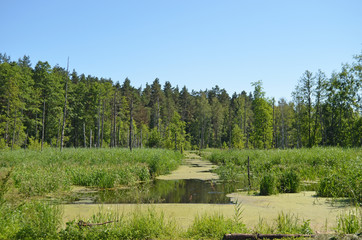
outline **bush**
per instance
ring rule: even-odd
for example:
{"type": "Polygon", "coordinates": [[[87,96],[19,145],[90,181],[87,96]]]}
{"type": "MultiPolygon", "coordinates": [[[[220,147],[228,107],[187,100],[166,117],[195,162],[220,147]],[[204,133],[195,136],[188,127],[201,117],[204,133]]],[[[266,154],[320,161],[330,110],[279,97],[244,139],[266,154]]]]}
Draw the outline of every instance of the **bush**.
{"type": "Polygon", "coordinates": [[[276,180],[274,175],[272,174],[265,174],[261,180],[260,185],[260,195],[266,196],[275,194],[276,192],[277,194],[276,185],[276,180]]]}
{"type": "Polygon", "coordinates": [[[300,179],[296,172],[295,172],[291,170],[283,173],[280,178],[279,188],[279,192],[284,193],[297,193],[299,190],[300,183],[300,179]]]}

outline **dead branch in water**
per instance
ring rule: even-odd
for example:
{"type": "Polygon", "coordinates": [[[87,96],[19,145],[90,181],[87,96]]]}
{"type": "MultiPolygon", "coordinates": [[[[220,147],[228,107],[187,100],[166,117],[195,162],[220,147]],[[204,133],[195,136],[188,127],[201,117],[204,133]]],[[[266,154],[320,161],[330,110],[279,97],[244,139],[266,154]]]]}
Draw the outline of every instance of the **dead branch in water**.
{"type": "Polygon", "coordinates": [[[329,237],[326,239],[346,239],[344,238],[351,239],[361,239],[361,235],[359,234],[344,234],[340,235],[337,237],[330,234],[319,234],[315,235],[295,234],[259,234],[255,233],[257,234],[225,234],[223,238],[223,240],[241,240],[250,239],[254,240],[261,239],[272,239],[293,238],[305,238],[307,239],[321,237],[319,236],[325,237],[329,237]]]}

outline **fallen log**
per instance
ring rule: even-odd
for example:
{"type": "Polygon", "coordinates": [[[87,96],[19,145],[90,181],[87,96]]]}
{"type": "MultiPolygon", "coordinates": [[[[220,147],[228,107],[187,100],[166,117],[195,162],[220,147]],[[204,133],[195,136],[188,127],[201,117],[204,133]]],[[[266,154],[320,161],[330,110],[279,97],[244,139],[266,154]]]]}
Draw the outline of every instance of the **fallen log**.
{"type": "Polygon", "coordinates": [[[362,240],[362,233],[354,234],[319,234],[315,235],[311,234],[312,235],[298,234],[261,234],[255,233],[257,234],[225,234],[223,238],[225,240],[244,240],[249,239],[253,240],[264,239],[272,239],[293,238],[304,238],[308,239],[313,238],[317,238],[319,239],[322,235],[323,239],[345,239],[362,240]]]}
{"type": "Polygon", "coordinates": [[[313,238],[317,235],[313,235],[295,234],[225,234],[223,239],[226,240],[238,240],[251,239],[255,240],[260,239],[273,239],[292,238],[302,238],[300,237],[307,238],[313,238]]]}
{"type": "Polygon", "coordinates": [[[78,226],[81,227],[91,227],[96,226],[103,225],[111,223],[118,222],[118,220],[116,221],[111,221],[100,223],[88,223],[81,220],[78,222],[78,226]]]}

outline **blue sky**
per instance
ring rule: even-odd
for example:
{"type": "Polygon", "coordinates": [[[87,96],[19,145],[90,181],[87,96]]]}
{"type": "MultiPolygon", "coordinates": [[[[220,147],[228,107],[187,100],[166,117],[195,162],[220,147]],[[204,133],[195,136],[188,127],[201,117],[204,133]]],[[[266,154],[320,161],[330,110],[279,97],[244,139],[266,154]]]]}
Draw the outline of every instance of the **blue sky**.
{"type": "Polygon", "coordinates": [[[157,76],[162,84],[166,81],[170,81],[172,85],[182,87],[186,85],[189,90],[211,89],[216,84],[230,92],[252,91],[251,82],[262,80],[266,95],[277,99],[284,97],[291,101],[291,93],[305,69],[315,72],[319,69],[323,70],[329,77],[333,70],[339,71],[342,63],[351,63],[354,55],[362,53],[362,1],[358,0],[329,1],[305,0],[274,1],[242,0],[235,1],[193,0],[131,0],[125,1],[57,0],[47,1],[31,0],[0,0],[1,17],[0,26],[0,52],[9,55],[15,60],[24,55],[30,55],[33,66],[40,60],[66,67],[67,56],[70,58],[70,69],[75,69],[78,73],[108,78],[122,83],[127,76],[135,87],[145,86],[147,81],[150,85],[157,76]]]}

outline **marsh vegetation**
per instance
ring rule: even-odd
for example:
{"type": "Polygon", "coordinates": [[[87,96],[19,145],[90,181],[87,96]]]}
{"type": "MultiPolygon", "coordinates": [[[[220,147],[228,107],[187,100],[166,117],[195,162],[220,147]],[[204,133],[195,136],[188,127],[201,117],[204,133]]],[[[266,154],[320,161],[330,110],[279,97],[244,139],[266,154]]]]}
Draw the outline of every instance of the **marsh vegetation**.
{"type": "Polygon", "coordinates": [[[347,149],[332,147],[328,148],[297,149],[279,150],[232,150],[228,151],[224,150],[213,150],[204,152],[205,157],[219,166],[215,171],[224,181],[235,181],[240,183],[240,189],[259,191],[263,195],[268,195],[278,193],[290,193],[297,192],[301,190],[312,190],[316,191],[318,196],[323,197],[343,197],[348,198],[353,204],[361,204],[362,198],[362,150],[359,148],[353,148],[347,149]],[[250,159],[250,173],[251,189],[249,189],[248,178],[248,156],[250,159]]]}
{"type": "Polygon", "coordinates": [[[155,149],[135,149],[131,152],[125,149],[65,149],[61,151],[49,148],[41,152],[30,150],[2,151],[0,162],[1,167],[0,206],[0,238],[9,239],[33,239],[37,238],[50,239],[141,239],[148,238],[171,239],[187,238],[202,239],[219,239],[226,233],[242,232],[247,233],[302,233],[309,234],[315,231],[307,218],[302,218],[292,212],[280,212],[265,218],[259,216],[259,220],[251,225],[245,214],[257,216],[252,209],[257,205],[255,201],[266,201],[267,197],[258,200],[252,195],[240,195],[239,191],[248,189],[250,193],[260,194],[262,184],[267,185],[267,193],[280,193],[292,193],[308,188],[315,191],[318,196],[332,199],[331,204],[337,204],[343,197],[343,210],[347,205],[346,211],[335,214],[335,224],[329,223],[325,230],[341,233],[357,233],[361,231],[362,223],[361,204],[361,149],[322,148],[282,150],[212,150],[202,151],[201,155],[220,166],[217,168],[192,154],[193,161],[183,161],[189,166],[181,165],[183,156],[176,151],[155,149]],[[206,204],[195,205],[194,211],[182,206],[183,211],[193,211],[192,217],[185,226],[165,209],[156,208],[151,204],[141,208],[134,207],[132,211],[119,210],[105,211],[101,209],[85,216],[75,215],[64,224],[62,215],[67,213],[68,206],[60,203],[76,201],[75,189],[90,191],[97,196],[97,203],[117,203],[123,196],[123,203],[147,203],[182,202],[197,203],[197,196],[187,197],[193,195],[189,189],[200,188],[208,197],[200,202],[210,201],[209,196],[222,191],[224,201],[238,203],[233,205],[225,205],[217,210],[206,204]],[[193,177],[198,176],[199,180],[179,180],[180,173],[185,174],[194,168],[193,177]],[[111,223],[92,227],[78,225],[80,220],[89,223],[111,223]],[[249,187],[247,169],[247,156],[250,161],[251,190],[249,187]],[[200,185],[189,186],[189,182],[197,181],[200,185]],[[196,207],[210,209],[199,212],[196,207]],[[163,192],[162,198],[153,192],[163,192]],[[164,175],[178,169],[174,174],[164,175]],[[306,183],[314,183],[306,188],[306,183]],[[218,185],[221,180],[224,184],[218,185]],[[217,180],[215,173],[219,175],[217,180]]]}

